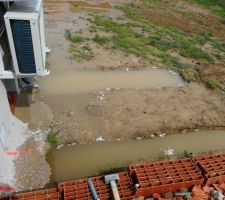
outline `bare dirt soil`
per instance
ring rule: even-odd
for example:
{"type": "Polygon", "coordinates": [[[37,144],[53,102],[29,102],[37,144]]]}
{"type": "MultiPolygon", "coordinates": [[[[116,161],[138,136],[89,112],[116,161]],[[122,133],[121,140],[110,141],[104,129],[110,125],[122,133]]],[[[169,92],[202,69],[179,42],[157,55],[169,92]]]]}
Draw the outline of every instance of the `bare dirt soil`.
{"type": "Polygon", "coordinates": [[[103,106],[103,117],[104,117],[107,129],[107,133],[116,137],[126,136],[131,137],[150,137],[151,134],[172,133],[181,131],[186,129],[210,128],[219,126],[224,127],[225,125],[225,97],[216,92],[213,93],[200,85],[194,84],[190,84],[186,87],[175,88],[166,88],[159,90],[151,90],[137,91],[131,90],[123,91],[125,90],[117,91],[117,90],[106,93],[106,102],[103,106]]]}

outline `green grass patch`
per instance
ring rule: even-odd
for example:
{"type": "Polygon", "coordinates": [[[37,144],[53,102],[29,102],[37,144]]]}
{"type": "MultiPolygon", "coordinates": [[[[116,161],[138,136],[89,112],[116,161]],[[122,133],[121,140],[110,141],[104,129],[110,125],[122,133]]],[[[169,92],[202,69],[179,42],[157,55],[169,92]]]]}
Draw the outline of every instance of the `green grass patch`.
{"type": "MultiPolygon", "coordinates": [[[[195,59],[201,59],[206,60],[210,62],[214,62],[212,58],[208,53],[203,50],[199,44],[205,42],[203,41],[199,41],[194,38],[190,37],[185,33],[180,30],[176,29],[175,27],[167,26],[161,24],[156,22],[150,21],[152,20],[142,15],[141,11],[136,8],[131,8],[127,6],[119,6],[121,7],[116,7],[125,13],[127,17],[135,22],[137,26],[138,26],[142,27],[144,31],[149,32],[150,35],[154,35],[149,38],[149,44],[157,48],[162,51],[166,51],[170,49],[179,49],[180,51],[181,56],[188,57],[195,59]],[[170,39],[161,39],[165,36],[169,36],[170,39]]],[[[200,39],[207,41],[206,40],[210,37],[206,34],[202,34],[200,39]]]]}
{"type": "Polygon", "coordinates": [[[74,35],[71,30],[66,30],[64,35],[67,40],[70,41],[74,43],[80,43],[84,41],[84,38],[80,35],[74,35]]]}
{"type": "Polygon", "coordinates": [[[225,84],[222,83],[216,80],[211,79],[207,79],[209,80],[206,80],[206,84],[210,89],[214,89],[218,88],[224,91],[225,91],[225,84]]]}
{"type": "Polygon", "coordinates": [[[185,81],[189,82],[193,81],[196,82],[200,81],[200,79],[196,71],[192,68],[182,68],[184,69],[180,69],[179,72],[182,77],[185,81]]]}
{"type": "Polygon", "coordinates": [[[100,45],[104,45],[110,43],[111,41],[112,40],[108,37],[104,36],[99,36],[97,33],[93,39],[93,41],[97,42],[96,43],[100,45]]]}
{"type": "Polygon", "coordinates": [[[225,44],[221,42],[216,40],[212,40],[212,42],[211,42],[213,47],[218,50],[224,52],[225,52],[225,44]]]}
{"type": "Polygon", "coordinates": [[[48,127],[47,142],[50,144],[55,146],[56,145],[59,143],[59,135],[58,124],[55,122],[51,122],[48,127]]]}
{"type": "Polygon", "coordinates": [[[218,16],[225,17],[225,1],[223,0],[186,0],[193,3],[196,3],[211,11],[214,14],[218,16]]]}
{"type": "Polygon", "coordinates": [[[193,153],[186,150],[184,150],[184,151],[179,154],[178,155],[179,160],[180,159],[191,158],[193,157],[193,153]]]}
{"type": "Polygon", "coordinates": [[[207,32],[204,32],[200,34],[195,38],[195,40],[199,45],[203,45],[207,43],[208,41],[212,41],[211,40],[212,35],[211,34],[207,32]]]}
{"type": "Polygon", "coordinates": [[[75,60],[79,62],[86,60],[90,60],[94,57],[93,53],[90,48],[86,45],[81,45],[79,46],[75,45],[71,45],[69,49],[70,54],[70,58],[73,60],[75,60]]]}

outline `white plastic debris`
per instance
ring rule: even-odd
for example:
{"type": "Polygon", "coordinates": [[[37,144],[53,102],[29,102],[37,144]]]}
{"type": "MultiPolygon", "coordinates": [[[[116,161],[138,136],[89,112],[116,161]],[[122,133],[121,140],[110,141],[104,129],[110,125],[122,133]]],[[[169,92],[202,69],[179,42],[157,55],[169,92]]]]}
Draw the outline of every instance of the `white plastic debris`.
{"type": "Polygon", "coordinates": [[[142,140],[142,137],[136,137],[136,140],[142,140]]]}
{"type": "Polygon", "coordinates": [[[159,136],[160,137],[162,138],[166,136],[166,133],[160,133],[159,136]]]}
{"type": "Polygon", "coordinates": [[[62,148],[64,145],[62,144],[58,145],[57,145],[56,149],[58,150],[62,148]]]}
{"type": "Polygon", "coordinates": [[[187,131],[186,129],[181,132],[185,134],[187,131]]]}
{"type": "Polygon", "coordinates": [[[174,150],[170,148],[167,149],[163,151],[164,153],[164,155],[169,155],[167,156],[174,155],[174,150]]]}
{"type": "Polygon", "coordinates": [[[101,136],[97,138],[96,137],[96,142],[102,142],[106,140],[101,136]]]}

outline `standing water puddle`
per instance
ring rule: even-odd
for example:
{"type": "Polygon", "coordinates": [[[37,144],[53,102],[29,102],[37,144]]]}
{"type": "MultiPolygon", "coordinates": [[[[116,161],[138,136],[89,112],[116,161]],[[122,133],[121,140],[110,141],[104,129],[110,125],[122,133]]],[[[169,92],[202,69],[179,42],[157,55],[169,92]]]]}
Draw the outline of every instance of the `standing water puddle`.
{"type": "MultiPolygon", "coordinates": [[[[174,86],[184,85],[184,83],[178,74],[174,72],[160,69],[156,69],[150,68],[151,69],[139,70],[120,70],[116,71],[80,70],[74,70],[64,71],[60,73],[53,70],[53,72],[49,77],[45,78],[39,79],[40,91],[38,94],[28,94],[27,104],[17,104],[15,111],[16,116],[23,121],[30,124],[30,127],[37,128],[39,124],[45,123],[47,125],[51,120],[56,119],[62,123],[61,129],[68,134],[76,135],[81,132],[91,132],[92,136],[104,135],[106,128],[100,113],[101,109],[101,106],[97,104],[93,106],[93,102],[98,102],[100,98],[96,92],[101,91],[101,95],[106,90],[112,88],[117,89],[121,88],[126,89],[130,88],[139,89],[144,89],[160,87],[174,86]]],[[[25,97],[20,100],[23,102],[25,97]]]]}
{"type": "Polygon", "coordinates": [[[138,160],[158,158],[161,155],[163,155],[163,150],[167,150],[169,148],[173,149],[176,154],[186,150],[195,154],[207,151],[225,150],[224,144],[225,136],[225,130],[212,130],[208,131],[202,131],[185,134],[180,134],[170,135],[163,138],[158,137],[153,139],[148,139],[139,141],[137,140],[131,140],[119,142],[96,143],[91,145],[81,145],[65,147],[59,150],[54,149],[49,152],[47,158],[52,170],[52,181],[61,181],[68,180],[95,175],[101,171],[103,171],[110,167],[117,167],[126,166],[130,163],[138,160]]]}
{"type": "Polygon", "coordinates": [[[53,74],[47,78],[40,80],[41,92],[42,94],[55,95],[67,95],[91,92],[101,90],[108,88],[124,88],[145,89],[159,87],[173,86],[184,85],[182,80],[177,73],[160,69],[148,69],[144,70],[121,71],[123,70],[115,71],[107,71],[85,70],[72,71],[63,73],[53,74]]]}

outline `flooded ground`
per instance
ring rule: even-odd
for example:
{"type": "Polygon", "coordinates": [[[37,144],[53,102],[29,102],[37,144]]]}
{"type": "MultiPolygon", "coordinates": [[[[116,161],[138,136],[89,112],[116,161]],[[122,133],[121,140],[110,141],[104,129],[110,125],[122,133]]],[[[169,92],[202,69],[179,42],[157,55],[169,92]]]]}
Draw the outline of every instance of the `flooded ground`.
{"type": "Polygon", "coordinates": [[[165,70],[157,69],[133,70],[131,71],[127,70],[109,71],[83,70],[72,71],[56,74],[54,74],[47,78],[41,80],[40,83],[41,94],[46,95],[70,95],[84,93],[95,92],[107,89],[149,89],[151,88],[184,85],[182,80],[177,73],[170,71],[170,72],[165,70]]]}
{"type": "Polygon", "coordinates": [[[162,138],[158,137],[153,139],[120,141],[116,142],[97,143],[89,145],[78,145],[65,147],[59,150],[54,149],[50,151],[47,157],[47,160],[51,167],[52,171],[52,181],[61,181],[84,177],[95,175],[102,171],[117,167],[126,166],[135,161],[149,160],[158,158],[164,154],[164,150],[173,149],[175,154],[178,154],[186,150],[195,154],[212,151],[225,150],[224,144],[225,136],[225,130],[211,130],[209,131],[201,131],[176,135],[178,134],[166,136],[162,138]]]}
{"type": "Polygon", "coordinates": [[[40,90],[38,93],[23,92],[18,99],[15,114],[21,120],[29,124],[31,128],[46,128],[51,120],[55,120],[60,125],[61,137],[61,142],[74,142],[83,143],[84,141],[95,140],[96,137],[103,136],[107,136],[107,138],[112,138],[106,131],[107,128],[103,116],[102,105],[107,101],[104,93],[116,90],[134,89],[138,91],[140,90],[157,88],[183,86],[185,84],[176,72],[153,68],[143,70],[129,70],[131,69],[112,71],[114,70],[106,70],[102,71],[98,70],[72,70],[61,73],[53,71],[53,74],[47,78],[43,78],[39,80],[40,90]]]}

